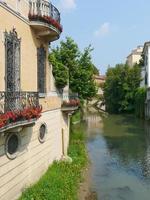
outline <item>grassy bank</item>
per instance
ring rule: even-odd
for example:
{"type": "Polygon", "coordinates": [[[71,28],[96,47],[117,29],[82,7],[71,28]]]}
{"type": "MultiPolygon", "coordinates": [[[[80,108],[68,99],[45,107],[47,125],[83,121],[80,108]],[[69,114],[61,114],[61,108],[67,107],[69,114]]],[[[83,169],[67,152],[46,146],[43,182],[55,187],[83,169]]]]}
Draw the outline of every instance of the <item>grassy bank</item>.
{"type": "Polygon", "coordinates": [[[35,184],[31,187],[25,190],[25,191],[22,195],[19,200],[77,200],[77,195],[79,187],[79,184],[82,180],[82,171],[86,166],[88,161],[85,144],[85,137],[83,133],[78,131],[79,132],[72,131],[71,135],[69,151],[69,155],[72,159],[73,161],[72,163],[60,162],[56,162],[50,167],[49,168],[43,177],[35,184]]]}
{"type": "Polygon", "coordinates": [[[80,109],[76,111],[73,115],[71,119],[71,122],[74,124],[81,121],[82,117],[82,114],[80,109]]]}

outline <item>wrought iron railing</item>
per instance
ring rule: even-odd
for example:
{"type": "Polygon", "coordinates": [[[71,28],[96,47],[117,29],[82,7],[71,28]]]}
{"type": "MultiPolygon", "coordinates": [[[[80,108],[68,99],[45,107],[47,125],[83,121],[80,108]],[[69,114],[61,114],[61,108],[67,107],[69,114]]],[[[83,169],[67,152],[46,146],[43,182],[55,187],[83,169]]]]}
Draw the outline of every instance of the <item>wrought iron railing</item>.
{"type": "Polygon", "coordinates": [[[51,24],[57,28],[61,31],[62,31],[62,28],[60,24],[60,13],[56,7],[49,2],[45,0],[30,0],[29,3],[30,7],[29,12],[29,18],[32,22],[32,20],[37,21],[37,20],[49,23],[50,24],[51,24]]]}
{"type": "Polygon", "coordinates": [[[20,124],[26,123],[27,124],[31,123],[31,121],[35,121],[37,119],[41,116],[42,107],[39,105],[39,101],[38,92],[0,92],[0,132],[5,131],[3,130],[9,129],[13,127],[20,126],[20,124]]]}
{"type": "Polygon", "coordinates": [[[70,95],[69,94],[68,99],[63,97],[62,106],[62,107],[66,107],[64,108],[69,107],[67,108],[72,107],[78,107],[80,103],[80,101],[77,95],[70,95]]]}
{"type": "Polygon", "coordinates": [[[39,103],[38,92],[0,92],[0,114],[2,114],[8,111],[19,111],[25,109],[23,108],[31,107],[35,107],[39,106],[39,103]]]}

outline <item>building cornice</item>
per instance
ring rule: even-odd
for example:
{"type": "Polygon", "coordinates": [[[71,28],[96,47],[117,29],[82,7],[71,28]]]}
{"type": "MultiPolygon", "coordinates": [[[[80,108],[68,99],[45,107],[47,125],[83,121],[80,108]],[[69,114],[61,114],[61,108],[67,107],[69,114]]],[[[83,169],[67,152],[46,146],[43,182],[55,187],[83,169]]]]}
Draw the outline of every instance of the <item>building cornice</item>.
{"type": "Polygon", "coordinates": [[[150,41],[148,41],[144,43],[143,53],[144,53],[147,46],[150,46],[150,41]]]}
{"type": "Polygon", "coordinates": [[[143,53],[141,52],[137,52],[135,53],[131,53],[126,57],[129,58],[130,56],[137,55],[141,55],[143,53]]]}
{"type": "Polygon", "coordinates": [[[29,20],[23,16],[19,13],[12,9],[9,5],[4,2],[0,2],[0,7],[4,8],[6,10],[18,18],[24,22],[28,25],[29,25],[29,20]]]}

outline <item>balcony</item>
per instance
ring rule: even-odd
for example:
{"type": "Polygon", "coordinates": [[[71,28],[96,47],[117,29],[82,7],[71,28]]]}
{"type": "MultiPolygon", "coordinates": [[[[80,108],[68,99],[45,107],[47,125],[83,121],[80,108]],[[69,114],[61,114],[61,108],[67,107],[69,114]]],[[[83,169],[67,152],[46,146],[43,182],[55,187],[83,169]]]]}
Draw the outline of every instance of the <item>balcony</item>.
{"type": "Polygon", "coordinates": [[[64,100],[62,101],[62,105],[61,110],[66,113],[71,113],[78,109],[80,102],[77,96],[69,96],[68,100],[64,100]]]}
{"type": "Polygon", "coordinates": [[[38,93],[36,92],[0,92],[0,133],[6,131],[13,130],[11,129],[19,127],[28,126],[34,124],[36,120],[40,117],[41,112],[42,110],[40,105],[39,107],[38,93]]]}
{"type": "Polygon", "coordinates": [[[51,3],[46,0],[30,0],[29,5],[30,6],[29,13],[30,26],[34,29],[36,33],[39,37],[43,37],[49,41],[53,41],[58,39],[62,31],[62,27],[60,24],[60,14],[57,8],[51,4],[51,3]]]}

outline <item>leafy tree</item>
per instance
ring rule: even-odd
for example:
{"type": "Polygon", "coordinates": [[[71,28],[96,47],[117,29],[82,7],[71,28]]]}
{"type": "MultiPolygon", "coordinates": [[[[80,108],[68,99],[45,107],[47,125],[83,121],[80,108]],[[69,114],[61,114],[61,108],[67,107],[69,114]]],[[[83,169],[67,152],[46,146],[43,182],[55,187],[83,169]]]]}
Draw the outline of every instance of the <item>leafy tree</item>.
{"type": "Polygon", "coordinates": [[[95,67],[97,66],[93,65],[93,74],[95,75],[99,75],[99,70],[95,67]]]}
{"type": "Polygon", "coordinates": [[[142,53],[140,61],[139,59],[139,64],[137,64],[141,67],[145,66],[144,65],[144,54],[142,53]]]}
{"type": "MultiPolygon", "coordinates": [[[[55,48],[57,49],[52,49],[52,51],[53,59],[50,59],[56,67],[54,67],[54,69],[58,67],[59,69],[58,63],[61,63],[61,67],[64,66],[68,69],[69,75],[69,82],[70,88],[72,92],[76,92],[78,93],[80,98],[90,100],[96,94],[97,90],[96,91],[96,86],[93,79],[93,74],[98,73],[98,71],[92,62],[91,55],[91,51],[93,50],[90,45],[86,48],[85,49],[83,53],[81,53],[79,49],[77,44],[69,37],[67,37],[65,41],[61,41],[60,43],[60,47],[55,48]],[[52,61],[55,60],[55,62],[52,61]]],[[[56,77],[58,76],[56,72],[60,70],[55,70],[54,75],[56,77]]]]}
{"type": "Polygon", "coordinates": [[[85,48],[83,53],[81,53],[81,55],[79,59],[77,69],[76,67],[72,73],[73,74],[72,79],[70,82],[70,86],[73,92],[78,92],[80,98],[89,100],[96,95],[97,91],[96,86],[94,82],[93,76],[95,71],[95,67],[92,62],[91,57],[91,51],[94,50],[90,47],[92,46],[90,45],[86,48],[85,48]]]}
{"type": "Polygon", "coordinates": [[[140,72],[140,68],[137,64],[132,67],[132,68],[126,65],[123,64],[119,64],[114,67],[116,68],[109,68],[106,75],[106,81],[104,87],[104,94],[106,106],[107,111],[111,113],[131,112],[134,110],[135,106],[135,95],[136,91],[140,84],[141,77],[140,72]]]}
{"type": "MultiPolygon", "coordinates": [[[[55,78],[55,83],[57,88],[62,91],[63,88],[67,85],[68,81],[68,70],[60,61],[59,63],[59,59],[57,62],[57,54],[54,52],[49,55],[49,60],[53,66],[53,74],[55,78]]],[[[56,52],[56,53],[58,52],[56,50],[56,52]]]]}
{"type": "Polygon", "coordinates": [[[140,118],[144,118],[145,116],[145,107],[146,93],[146,88],[138,88],[135,94],[135,112],[136,116],[140,118]]]}

